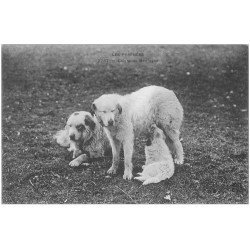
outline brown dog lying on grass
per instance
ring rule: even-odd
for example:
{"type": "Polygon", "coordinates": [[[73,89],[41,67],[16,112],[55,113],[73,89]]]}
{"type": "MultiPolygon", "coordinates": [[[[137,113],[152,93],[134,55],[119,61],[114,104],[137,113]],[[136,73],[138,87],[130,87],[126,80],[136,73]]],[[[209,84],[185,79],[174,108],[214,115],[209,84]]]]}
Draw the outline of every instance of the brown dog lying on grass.
{"type": "Polygon", "coordinates": [[[97,120],[95,116],[92,116],[89,112],[83,111],[78,111],[80,112],[75,112],[68,117],[67,123],[64,129],[57,132],[54,138],[60,146],[68,148],[68,152],[69,151],[73,152],[73,160],[68,164],[73,167],[79,166],[82,162],[88,162],[90,158],[94,158],[103,157],[111,148],[107,137],[102,127],[97,120]]]}

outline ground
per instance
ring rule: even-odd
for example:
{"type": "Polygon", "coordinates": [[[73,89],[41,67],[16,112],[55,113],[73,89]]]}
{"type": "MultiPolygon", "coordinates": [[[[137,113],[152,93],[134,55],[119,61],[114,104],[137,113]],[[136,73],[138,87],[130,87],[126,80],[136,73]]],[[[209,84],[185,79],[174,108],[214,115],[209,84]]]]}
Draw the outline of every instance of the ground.
{"type": "MultiPolygon", "coordinates": [[[[162,45],[138,46],[110,46],[72,45],[40,46],[19,46],[2,45],[2,203],[152,203],[248,203],[248,46],[168,46],[162,45]],[[174,90],[184,108],[185,114],[181,134],[185,155],[185,163],[181,166],[177,166],[173,177],[160,183],[146,186],[135,180],[123,180],[123,161],[117,175],[110,177],[106,173],[111,163],[111,158],[98,159],[87,166],[72,168],[68,166],[70,157],[65,149],[59,147],[52,138],[53,134],[64,127],[67,117],[73,112],[79,110],[89,110],[93,100],[104,93],[116,92],[125,94],[151,84],[159,85],[174,90]],[[145,55],[119,55],[119,53],[140,52],[145,55]],[[140,59],[147,59],[143,62],[132,62],[140,59]],[[133,61],[117,60],[128,59],[133,61]]],[[[133,161],[135,175],[144,163],[144,138],[137,138],[133,161]]]]}

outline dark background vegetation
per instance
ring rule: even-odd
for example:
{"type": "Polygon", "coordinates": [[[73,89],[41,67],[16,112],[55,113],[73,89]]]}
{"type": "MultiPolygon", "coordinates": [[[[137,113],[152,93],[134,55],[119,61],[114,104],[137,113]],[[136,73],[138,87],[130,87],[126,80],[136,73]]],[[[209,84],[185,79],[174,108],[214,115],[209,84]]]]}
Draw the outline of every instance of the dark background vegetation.
{"type": "MultiPolygon", "coordinates": [[[[116,45],[34,45],[2,45],[2,203],[9,203],[212,203],[248,203],[248,47],[233,45],[192,46],[138,45],[134,46],[116,45]],[[69,168],[70,158],[67,151],[57,145],[52,138],[53,134],[64,127],[66,118],[73,112],[79,110],[89,110],[92,101],[104,93],[116,92],[125,94],[151,84],[159,85],[174,90],[184,108],[185,116],[182,132],[185,161],[184,165],[177,167],[173,177],[160,183],[144,186],[136,180],[122,180],[123,162],[117,175],[109,178],[106,173],[111,163],[110,157],[92,162],[88,167],[69,168]],[[130,62],[98,62],[99,58],[116,59],[138,59],[142,57],[132,56],[115,57],[111,54],[118,51],[123,52],[144,52],[144,59],[155,59],[159,62],[134,63],[130,62]],[[167,194],[170,199],[165,199],[167,194]]],[[[134,158],[135,173],[139,171],[145,160],[144,155],[145,139],[138,138],[134,158]]]]}

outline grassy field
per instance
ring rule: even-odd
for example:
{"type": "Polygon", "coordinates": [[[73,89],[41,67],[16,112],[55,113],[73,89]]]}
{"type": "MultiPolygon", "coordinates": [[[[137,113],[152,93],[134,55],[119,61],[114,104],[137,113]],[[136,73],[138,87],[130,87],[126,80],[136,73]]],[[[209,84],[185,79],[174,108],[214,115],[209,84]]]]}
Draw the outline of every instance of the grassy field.
{"type": "MultiPolygon", "coordinates": [[[[2,46],[2,203],[9,203],[167,203],[248,203],[248,46],[243,46],[131,46],[90,46],[71,45],[41,46],[6,46],[2,46]],[[56,144],[52,138],[53,134],[64,127],[66,119],[72,112],[79,110],[89,110],[93,100],[104,93],[116,92],[125,94],[151,84],[159,85],[174,90],[184,108],[185,115],[182,130],[183,145],[185,154],[185,164],[177,167],[174,176],[169,180],[143,187],[137,180],[122,180],[123,168],[123,160],[116,176],[108,177],[106,173],[111,163],[111,158],[100,159],[91,163],[89,167],[70,168],[68,165],[70,158],[67,151],[56,144]],[[133,52],[141,52],[143,56],[118,55],[118,51],[122,53],[133,52]],[[170,201],[163,198],[170,193],[170,201]],[[144,62],[133,62],[140,59],[144,62]]],[[[145,139],[137,137],[134,158],[134,173],[138,172],[145,161],[144,152],[145,139]]]]}

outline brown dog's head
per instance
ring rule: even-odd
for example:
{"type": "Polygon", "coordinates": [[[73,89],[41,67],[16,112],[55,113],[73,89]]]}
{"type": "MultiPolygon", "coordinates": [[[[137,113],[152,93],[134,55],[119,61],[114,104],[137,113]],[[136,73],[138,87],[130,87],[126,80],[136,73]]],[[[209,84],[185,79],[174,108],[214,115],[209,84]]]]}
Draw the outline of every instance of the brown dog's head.
{"type": "Polygon", "coordinates": [[[67,121],[66,128],[68,132],[69,139],[72,141],[78,142],[82,142],[83,143],[89,140],[93,135],[94,129],[95,131],[96,124],[94,120],[92,115],[88,112],[83,111],[79,111],[72,114],[71,114],[67,121]]]}

